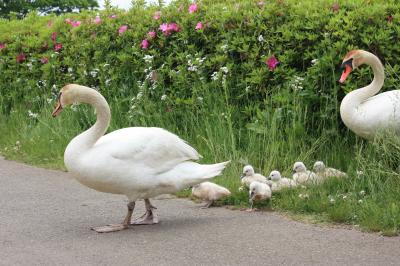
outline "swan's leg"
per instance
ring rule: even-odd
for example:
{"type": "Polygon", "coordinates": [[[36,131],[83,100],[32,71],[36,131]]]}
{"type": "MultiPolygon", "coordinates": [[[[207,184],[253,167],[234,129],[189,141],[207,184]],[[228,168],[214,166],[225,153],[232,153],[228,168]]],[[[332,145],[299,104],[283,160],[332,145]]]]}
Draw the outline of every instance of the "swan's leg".
{"type": "Polygon", "coordinates": [[[208,200],[210,201],[207,201],[206,205],[202,206],[201,209],[205,209],[211,207],[213,205],[214,201],[212,200],[208,200]]]}
{"type": "Polygon", "coordinates": [[[145,199],[145,201],[146,213],[142,216],[131,223],[133,225],[144,225],[157,224],[159,221],[157,216],[154,212],[153,210],[156,209],[154,206],[152,206],[149,200],[150,199],[145,199]]]}
{"type": "Polygon", "coordinates": [[[112,224],[104,226],[91,228],[93,230],[99,233],[105,233],[119,231],[126,229],[127,229],[130,224],[131,220],[131,219],[135,205],[135,201],[128,203],[127,208],[128,206],[128,211],[126,216],[122,224],[112,224]]]}

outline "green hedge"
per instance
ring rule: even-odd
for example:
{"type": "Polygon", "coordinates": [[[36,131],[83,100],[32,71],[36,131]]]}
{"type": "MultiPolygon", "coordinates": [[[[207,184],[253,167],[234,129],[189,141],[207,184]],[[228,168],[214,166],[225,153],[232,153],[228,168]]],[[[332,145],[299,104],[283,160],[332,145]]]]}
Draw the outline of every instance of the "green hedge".
{"type": "MultiPolygon", "coordinates": [[[[254,116],[254,107],[265,109],[265,99],[273,99],[271,108],[279,109],[288,114],[297,110],[294,102],[309,113],[306,121],[310,127],[337,127],[338,103],[346,91],[359,87],[371,79],[370,70],[364,69],[355,73],[342,91],[336,84],[339,74],[338,66],[347,51],[358,48],[368,50],[378,55],[393,73],[398,73],[400,49],[398,44],[400,28],[400,6],[394,1],[304,1],[288,0],[266,1],[243,1],[235,3],[231,1],[197,1],[198,9],[192,13],[188,11],[190,3],[186,1],[177,1],[164,8],[136,6],[127,12],[111,9],[100,11],[101,24],[95,23],[96,12],[88,12],[58,16],[39,16],[31,13],[25,20],[0,21],[0,44],[6,45],[0,52],[0,97],[1,113],[7,114],[20,105],[28,105],[33,112],[37,111],[54,98],[58,90],[66,83],[78,83],[97,88],[111,101],[118,103],[121,111],[129,111],[132,106],[132,98],[146,89],[146,98],[157,102],[166,94],[171,108],[182,106],[195,106],[204,93],[203,88],[213,88],[216,96],[223,95],[222,86],[228,87],[229,103],[235,107],[252,104],[250,110],[241,110],[237,115],[254,116]],[[161,23],[176,23],[180,30],[165,36],[160,30],[161,23]],[[158,35],[149,41],[149,49],[142,49],[141,44],[151,30],[158,35]],[[266,60],[274,55],[280,63],[273,71],[268,68],[266,60]],[[119,28],[125,24],[129,28],[122,34],[118,33],[119,28]],[[74,28],[66,19],[82,22],[74,28]],[[18,64],[16,57],[23,53],[26,59],[18,64]],[[194,29],[199,21],[205,27],[200,30],[194,29]],[[62,44],[62,50],[55,52],[55,44],[62,44]],[[156,11],[162,11],[159,19],[153,18],[156,11]],[[53,32],[57,37],[52,41],[53,32]]],[[[395,89],[397,76],[388,74],[385,89],[395,89]]]]}

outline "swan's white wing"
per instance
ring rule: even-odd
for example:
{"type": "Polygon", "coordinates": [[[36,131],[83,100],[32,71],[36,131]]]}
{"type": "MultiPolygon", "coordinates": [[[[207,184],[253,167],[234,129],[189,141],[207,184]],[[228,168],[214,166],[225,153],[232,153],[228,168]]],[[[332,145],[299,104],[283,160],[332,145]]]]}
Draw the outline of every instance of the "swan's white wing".
{"type": "Polygon", "coordinates": [[[177,136],[161,128],[133,127],[117,130],[105,135],[95,144],[94,149],[98,149],[103,152],[106,151],[113,158],[134,164],[136,162],[140,162],[146,166],[159,172],[166,171],[181,162],[191,160],[198,160],[199,158],[197,151],[177,136]]]}

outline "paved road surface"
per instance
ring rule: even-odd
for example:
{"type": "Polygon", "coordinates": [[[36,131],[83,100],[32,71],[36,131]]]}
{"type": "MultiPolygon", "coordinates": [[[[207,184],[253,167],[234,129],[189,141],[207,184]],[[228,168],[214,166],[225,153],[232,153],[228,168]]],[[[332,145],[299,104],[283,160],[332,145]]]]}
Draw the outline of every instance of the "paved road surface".
{"type": "MultiPolygon", "coordinates": [[[[161,222],[157,225],[132,227],[131,229],[115,233],[99,234],[88,229],[91,227],[120,222],[123,218],[126,210],[124,197],[96,192],[81,185],[69,177],[67,173],[40,169],[0,159],[0,265],[207,265],[342,265],[400,265],[400,238],[387,238],[354,230],[326,228],[292,221],[278,214],[270,213],[234,211],[223,208],[199,209],[199,205],[183,199],[154,200],[161,222]]],[[[141,201],[137,206],[136,217],[145,212],[141,201]]]]}

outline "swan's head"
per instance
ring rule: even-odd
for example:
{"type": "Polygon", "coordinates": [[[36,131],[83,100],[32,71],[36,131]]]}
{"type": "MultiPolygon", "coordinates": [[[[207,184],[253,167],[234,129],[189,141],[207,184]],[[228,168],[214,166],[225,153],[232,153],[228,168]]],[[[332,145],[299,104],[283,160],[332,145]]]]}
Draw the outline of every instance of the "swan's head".
{"type": "Polygon", "coordinates": [[[339,81],[340,83],[344,83],[344,82],[350,73],[355,69],[361,65],[365,63],[364,51],[360,50],[353,50],[349,52],[348,52],[344,58],[341,66],[342,72],[342,73],[341,77],[339,81]]]}
{"type": "Polygon", "coordinates": [[[316,172],[320,172],[324,171],[325,167],[324,163],[321,161],[317,161],[314,163],[313,170],[316,172]]]}
{"type": "Polygon", "coordinates": [[[243,172],[241,176],[241,179],[245,177],[246,176],[250,176],[254,175],[254,170],[252,166],[251,165],[247,165],[243,168],[243,172]]]}
{"type": "Polygon", "coordinates": [[[70,84],[65,86],[60,90],[58,97],[56,105],[52,113],[52,116],[55,117],[60,114],[64,107],[74,103],[76,101],[78,92],[78,85],[70,84]]]}
{"type": "Polygon", "coordinates": [[[270,178],[272,181],[276,181],[275,182],[280,180],[281,178],[281,173],[279,171],[275,170],[271,172],[269,176],[269,180],[270,178]]]}
{"type": "Polygon", "coordinates": [[[305,172],[307,170],[306,167],[303,162],[296,162],[293,167],[293,173],[305,172]]]}
{"type": "Polygon", "coordinates": [[[269,186],[267,184],[256,181],[254,181],[250,184],[249,189],[249,200],[250,202],[262,200],[267,198],[268,197],[267,195],[270,190],[269,186]]]}

